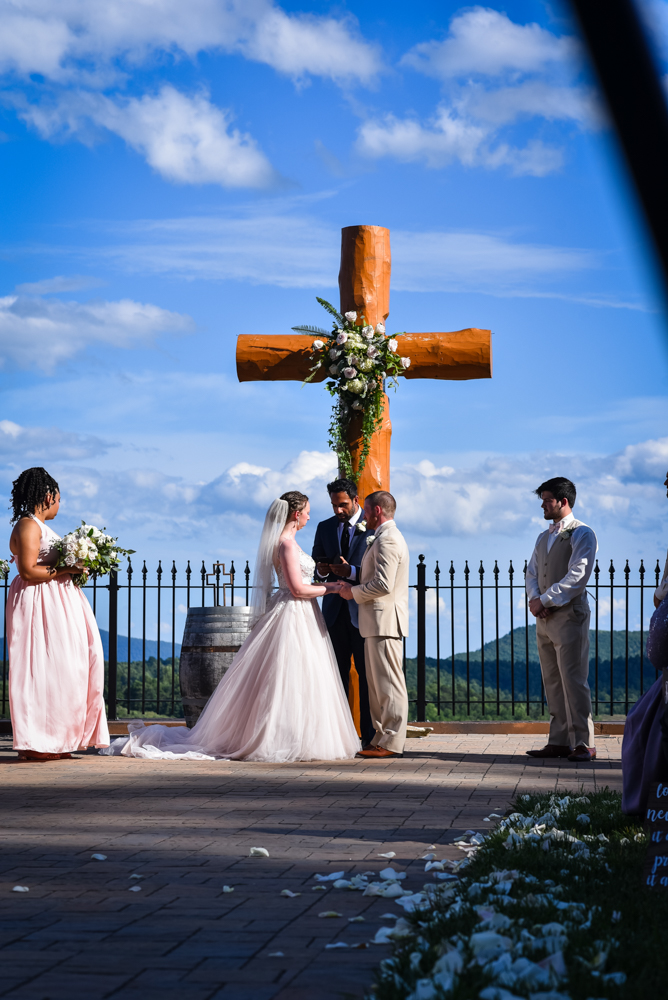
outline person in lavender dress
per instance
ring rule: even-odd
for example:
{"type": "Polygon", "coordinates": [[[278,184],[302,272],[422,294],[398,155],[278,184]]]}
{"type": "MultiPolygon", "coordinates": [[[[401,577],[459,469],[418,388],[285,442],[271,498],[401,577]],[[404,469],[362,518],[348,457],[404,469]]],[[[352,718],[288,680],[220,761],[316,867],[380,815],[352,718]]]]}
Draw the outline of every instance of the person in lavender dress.
{"type": "MultiPolygon", "coordinates": [[[[648,659],[659,673],[655,682],[634,705],[627,716],[622,747],[623,792],[622,799],[622,811],[633,816],[644,813],[650,788],[653,783],[659,781],[668,781],[668,714],[666,681],[668,677],[661,672],[668,669],[668,558],[663,577],[654,595],[655,611],[650,622],[646,651],[648,659]]],[[[664,484],[668,491],[668,475],[664,484]]]]}

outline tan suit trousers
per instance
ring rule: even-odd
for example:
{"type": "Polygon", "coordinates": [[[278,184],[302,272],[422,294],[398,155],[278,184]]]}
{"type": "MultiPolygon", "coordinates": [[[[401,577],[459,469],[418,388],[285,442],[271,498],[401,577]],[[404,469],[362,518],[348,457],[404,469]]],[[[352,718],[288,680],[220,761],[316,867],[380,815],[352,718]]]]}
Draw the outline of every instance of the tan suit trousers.
{"type": "Polygon", "coordinates": [[[403,670],[403,641],[401,637],[372,636],[365,638],[365,662],[372,724],[377,731],[371,745],[376,745],[396,753],[403,753],[408,715],[408,700],[403,670]]]}
{"type": "Polygon", "coordinates": [[[592,717],[590,688],[588,684],[589,660],[589,631],[590,613],[588,607],[568,605],[550,613],[546,619],[536,619],[536,636],[542,675],[550,718],[549,743],[554,744],[575,746],[579,745],[594,746],[594,730],[592,717]]]}

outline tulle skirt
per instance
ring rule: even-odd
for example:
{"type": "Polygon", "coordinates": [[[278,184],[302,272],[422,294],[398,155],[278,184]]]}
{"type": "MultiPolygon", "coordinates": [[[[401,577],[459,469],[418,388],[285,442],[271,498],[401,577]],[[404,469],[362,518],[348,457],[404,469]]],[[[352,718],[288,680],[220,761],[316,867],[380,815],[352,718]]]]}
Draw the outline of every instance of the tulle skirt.
{"type": "Polygon", "coordinates": [[[110,743],[104,705],[104,656],[98,627],[86,596],[66,577],[39,584],[28,584],[16,576],[9,589],[6,620],[9,657],[9,691],[14,749],[28,749],[44,753],[67,753],[89,745],[105,748],[110,743]]]}
{"type": "Polygon", "coordinates": [[[129,737],[114,741],[104,753],[156,759],[232,759],[277,762],[345,759],[354,757],[360,746],[323,616],[315,600],[297,600],[287,590],[279,590],[241,648],[192,729],[130,722],[129,737]]]}

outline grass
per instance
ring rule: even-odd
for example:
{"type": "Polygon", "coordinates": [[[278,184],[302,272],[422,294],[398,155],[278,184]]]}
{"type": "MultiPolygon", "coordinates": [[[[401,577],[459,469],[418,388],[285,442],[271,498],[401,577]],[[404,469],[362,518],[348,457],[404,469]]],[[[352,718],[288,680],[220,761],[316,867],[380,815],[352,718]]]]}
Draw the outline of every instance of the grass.
{"type": "Polygon", "coordinates": [[[498,1000],[542,994],[573,1000],[653,1000],[668,994],[668,950],[664,941],[668,920],[668,892],[645,889],[642,872],[647,843],[639,823],[621,813],[621,796],[607,789],[585,796],[574,796],[560,808],[554,804],[565,799],[558,794],[522,796],[513,803],[514,815],[532,817],[533,822],[547,812],[559,813],[553,830],[549,819],[543,830],[522,838],[522,820],[510,818],[496,828],[460,872],[460,881],[439,886],[423,909],[407,918],[406,936],[396,938],[393,957],[382,963],[373,992],[375,1000],[437,1000],[475,1000],[493,985],[509,993],[498,993],[498,1000]],[[482,965],[475,955],[470,935],[488,928],[513,939],[512,958],[524,955],[536,964],[550,955],[550,933],[558,936],[566,975],[554,975],[550,985],[505,981],[492,961],[482,965]],[[433,979],[434,964],[451,949],[460,953],[462,969],[448,990],[433,979]],[[495,872],[516,872],[504,895],[494,888],[495,872]],[[580,840],[581,848],[555,838],[555,829],[567,832],[580,840]],[[488,923],[484,928],[475,906],[486,906],[488,923]],[[517,830],[518,846],[508,849],[503,844],[517,830]],[[586,813],[589,823],[578,822],[577,817],[586,813]],[[551,841],[547,850],[542,849],[545,840],[551,841]],[[618,974],[606,982],[605,975],[618,974]]]}

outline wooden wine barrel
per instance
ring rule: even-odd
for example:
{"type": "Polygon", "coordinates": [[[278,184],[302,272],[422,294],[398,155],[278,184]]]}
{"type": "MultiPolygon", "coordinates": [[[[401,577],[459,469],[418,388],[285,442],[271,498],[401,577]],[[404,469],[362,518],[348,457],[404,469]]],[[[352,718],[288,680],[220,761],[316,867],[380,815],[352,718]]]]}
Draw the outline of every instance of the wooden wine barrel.
{"type": "Polygon", "coordinates": [[[180,686],[186,724],[190,729],[196,723],[205,705],[233,660],[234,656],[250,632],[251,618],[251,608],[243,606],[228,607],[192,607],[188,610],[180,658],[180,686]]]}

